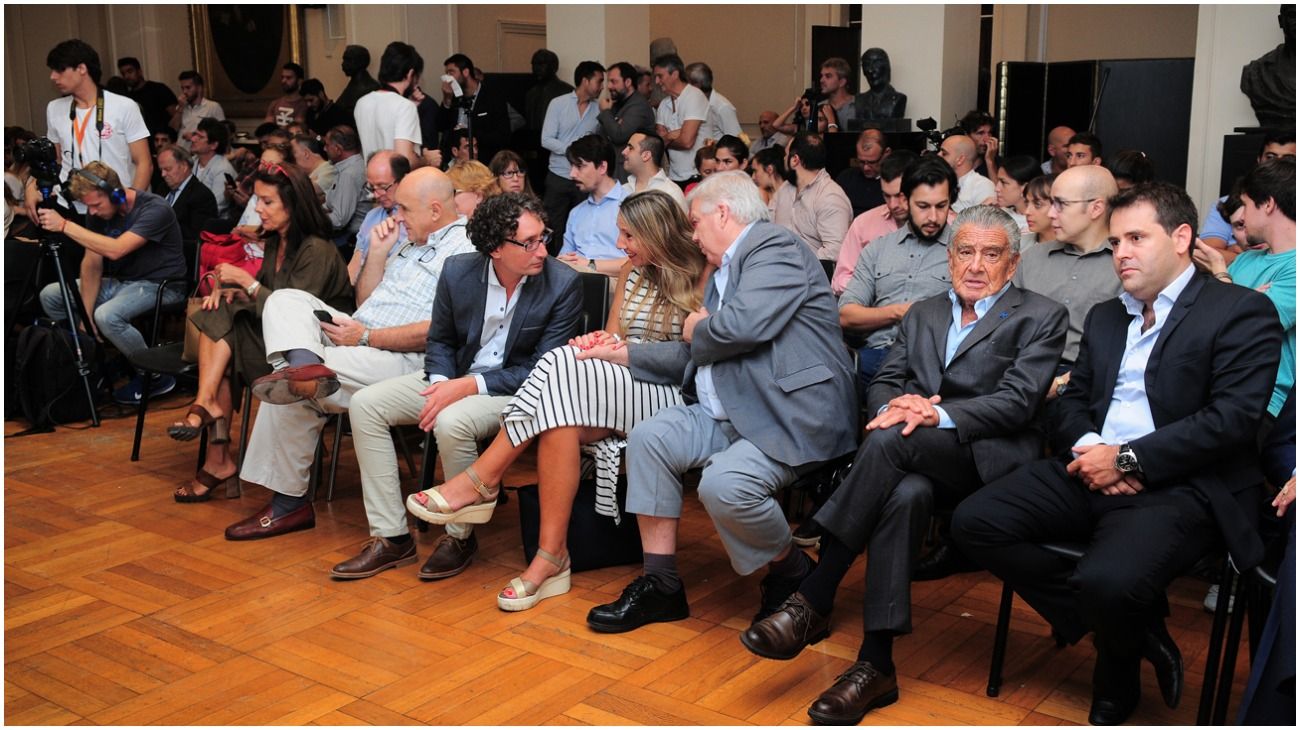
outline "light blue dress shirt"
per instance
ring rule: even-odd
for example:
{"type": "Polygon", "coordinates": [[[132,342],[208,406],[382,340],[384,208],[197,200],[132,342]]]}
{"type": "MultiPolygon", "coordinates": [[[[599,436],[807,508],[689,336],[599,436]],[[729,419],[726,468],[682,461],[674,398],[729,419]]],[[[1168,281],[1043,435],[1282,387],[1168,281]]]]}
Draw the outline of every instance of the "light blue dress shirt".
{"type": "Polygon", "coordinates": [[[1145,388],[1145,376],[1149,359],[1170,311],[1195,272],[1191,264],[1160,293],[1153,304],[1154,324],[1143,333],[1143,304],[1127,292],[1120,293],[1120,299],[1132,318],[1127,331],[1125,346],[1114,390],[1100,434],[1093,432],[1086,433],[1075,442],[1074,447],[1101,443],[1115,445],[1129,442],[1153,432],[1155,427],[1145,388]]]}
{"type": "Polygon", "coordinates": [[[599,111],[598,104],[595,99],[588,103],[585,112],[579,115],[577,95],[573,91],[550,100],[543,122],[541,145],[550,152],[548,171],[562,178],[569,179],[569,163],[566,157],[566,152],[569,145],[579,138],[598,131],[599,127],[598,117],[599,111]]]}
{"type": "MultiPolygon", "coordinates": [[[[712,377],[712,364],[698,367],[695,377],[695,384],[698,401],[715,420],[730,420],[717,394],[712,377]]],[[[723,254],[719,266],[712,275],[714,287],[717,295],[715,310],[721,308],[729,280],[729,268],[730,262],[739,244],[748,235],[754,224],[749,223],[723,254]]]]}
{"type": "MultiPolygon", "coordinates": [[[[951,302],[952,321],[947,331],[944,364],[945,368],[949,365],[961,344],[970,334],[977,325],[994,306],[1011,286],[1009,281],[994,294],[976,301],[973,307],[976,318],[964,327],[961,323],[962,305],[954,290],[949,289],[948,296],[951,302]]],[[[936,405],[935,410],[939,416],[938,428],[955,429],[956,425],[941,406],[936,405]]]]}
{"type": "Polygon", "coordinates": [[[617,218],[622,201],[628,196],[623,186],[616,184],[597,202],[591,194],[571,210],[565,229],[564,241],[559,253],[577,253],[586,259],[620,259],[627,255],[616,246],[618,234],[617,218]]]}

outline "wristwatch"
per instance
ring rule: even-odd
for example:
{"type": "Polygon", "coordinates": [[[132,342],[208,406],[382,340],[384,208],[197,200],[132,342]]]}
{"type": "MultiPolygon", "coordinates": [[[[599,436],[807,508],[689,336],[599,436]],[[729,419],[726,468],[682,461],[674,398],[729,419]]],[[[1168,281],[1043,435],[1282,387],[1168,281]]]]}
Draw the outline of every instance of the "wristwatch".
{"type": "Polygon", "coordinates": [[[1057,397],[1063,396],[1068,387],[1068,381],[1058,377],[1054,382],[1055,393],[1057,397]]]}
{"type": "Polygon", "coordinates": [[[588,268],[593,272],[598,272],[596,261],[595,259],[588,259],[588,268]]]}
{"type": "Polygon", "coordinates": [[[1138,460],[1129,443],[1124,443],[1119,446],[1115,459],[1115,469],[1126,474],[1136,474],[1140,473],[1140,468],[1138,460]]]}
{"type": "Polygon", "coordinates": [[[358,341],[357,346],[365,347],[369,345],[369,341],[371,332],[370,328],[365,328],[361,336],[358,341]]]}

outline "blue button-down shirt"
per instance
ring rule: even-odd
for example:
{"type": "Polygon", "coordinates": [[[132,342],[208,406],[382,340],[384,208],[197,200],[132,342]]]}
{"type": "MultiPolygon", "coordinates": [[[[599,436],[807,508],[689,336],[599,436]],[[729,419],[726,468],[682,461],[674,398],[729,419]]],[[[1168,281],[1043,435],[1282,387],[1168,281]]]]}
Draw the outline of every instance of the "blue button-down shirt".
{"type": "Polygon", "coordinates": [[[588,259],[618,259],[626,256],[616,245],[618,235],[617,218],[621,203],[627,196],[625,189],[616,183],[598,202],[591,194],[571,210],[566,226],[561,254],[575,252],[588,259]]]}
{"type": "MultiPolygon", "coordinates": [[[[730,420],[717,394],[712,377],[712,364],[698,367],[695,378],[695,385],[698,401],[715,420],[730,420]]],[[[739,243],[748,235],[754,224],[749,223],[723,254],[719,266],[712,275],[714,288],[716,292],[716,301],[714,305],[714,311],[721,308],[729,280],[729,268],[730,262],[739,243]]]]}
{"type": "Polygon", "coordinates": [[[1125,347],[1110,404],[1100,433],[1090,432],[1080,437],[1075,446],[1101,443],[1115,445],[1129,442],[1153,432],[1155,427],[1145,387],[1145,376],[1149,359],[1171,310],[1193,275],[1194,267],[1190,264],[1179,276],[1158,294],[1153,305],[1154,323],[1144,333],[1143,303],[1127,292],[1120,293],[1121,301],[1132,318],[1127,331],[1125,347]]]}
{"type": "Polygon", "coordinates": [[[550,152],[548,167],[550,172],[565,179],[569,179],[569,163],[566,157],[566,152],[570,144],[579,138],[599,130],[598,116],[599,110],[596,100],[590,101],[583,113],[579,113],[577,96],[575,92],[569,92],[550,101],[544,118],[540,144],[550,152]]]}
{"type": "MultiPolygon", "coordinates": [[[[975,319],[967,325],[962,326],[962,304],[954,290],[949,289],[948,296],[951,303],[952,320],[947,332],[944,362],[945,368],[950,364],[962,342],[966,339],[977,325],[1012,285],[1009,281],[994,294],[977,300],[974,304],[975,319]]],[[[939,416],[938,428],[951,429],[957,428],[955,424],[941,406],[936,405],[935,410],[939,416]]]]}

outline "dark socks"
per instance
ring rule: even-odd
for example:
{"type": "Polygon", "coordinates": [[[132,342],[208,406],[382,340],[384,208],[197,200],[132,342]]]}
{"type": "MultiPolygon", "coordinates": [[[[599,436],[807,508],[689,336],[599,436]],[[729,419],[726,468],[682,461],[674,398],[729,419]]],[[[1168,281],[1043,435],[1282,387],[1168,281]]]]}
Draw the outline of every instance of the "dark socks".
{"type": "Polygon", "coordinates": [[[283,352],[286,361],[293,367],[314,364],[322,364],[323,360],[310,350],[302,349],[290,349],[283,352]]]}
{"type": "Polygon", "coordinates": [[[644,571],[646,575],[654,580],[662,592],[670,594],[679,591],[682,587],[682,582],[677,569],[675,553],[666,555],[660,554],[644,553],[644,571]]]}
{"type": "Polygon", "coordinates": [[[307,496],[297,497],[293,497],[276,492],[273,496],[272,501],[272,518],[277,519],[309,503],[307,496]]]}
{"type": "Polygon", "coordinates": [[[406,545],[413,539],[409,533],[405,533],[400,535],[387,537],[383,538],[387,541],[396,545],[406,545]]]}
{"type": "Polygon", "coordinates": [[[864,634],[864,638],[858,654],[858,660],[870,662],[876,669],[886,674],[893,674],[895,669],[892,659],[892,643],[894,635],[892,631],[869,631],[864,634]]]}
{"type": "Polygon", "coordinates": [[[838,541],[833,535],[827,534],[822,537],[821,559],[816,567],[800,585],[799,591],[814,609],[823,616],[828,616],[832,610],[837,589],[857,557],[857,553],[838,541]]]}
{"type": "Polygon", "coordinates": [[[808,574],[812,567],[812,561],[801,549],[792,545],[786,557],[769,564],[770,574],[781,578],[800,578],[808,574]]]}

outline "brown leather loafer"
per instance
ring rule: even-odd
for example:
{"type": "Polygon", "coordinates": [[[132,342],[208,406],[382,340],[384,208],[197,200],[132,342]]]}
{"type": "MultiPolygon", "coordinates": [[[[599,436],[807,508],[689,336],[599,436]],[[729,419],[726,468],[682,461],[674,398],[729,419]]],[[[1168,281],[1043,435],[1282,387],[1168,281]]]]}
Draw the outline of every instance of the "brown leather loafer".
{"type": "Polygon", "coordinates": [[[804,647],[818,642],[829,635],[829,617],[823,617],[812,608],[800,593],[795,592],[771,615],[755,623],[741,634],[741,642],[752,652],[763,657],[781,660],[791,659],[798,655],[804,647]]]}
{"type": "Polygon", "coordinates": [[[407,540],[404,545],[399,545],[379,536],[374,536],[366,544],[358,555],[333,567],[330,576],[340,579],[351,579],[368,578],[388,569],[413,564],[417,559],[415,540],[407,540]]]}
{"type": "Polygon", "coordinates": [[[883,674],[868,662],[858,661],[839,677],[833,686],[821,694],[808,711],[810,718],[818,724],[831,725],[857,725],[869,710],[893,704],[899,698],[896,676],[883,674]]]}
{"type": "Polygon", "coordinates": [[[472,533],[466,540],[460,540],[444,533],[436,542],[431,555],[419,571],[418,576],[421,580],[438,580],[458,575],[469,566],[478,547],[476,535],[472,533]]]}
{"type": "Polygon", "coordinates": [[[333,370],[322,364],[313,364],[287,367],[255,380],[251,386],[253,395],[263,402],[279,405],[289,405],[305,399],[320,399],[325,398],[337,391],[340,385],[337,375],[333,370]]]}
{"type": "Polygon", "coordinates": [[[264,508],[257,513],[226,528],[225,539],[234,541],[263,539],[295,531],[314,528],[315,524],[314,506],[308,503],[278,518],[274,518],[272,505],[268,503],[264,508]]]}

